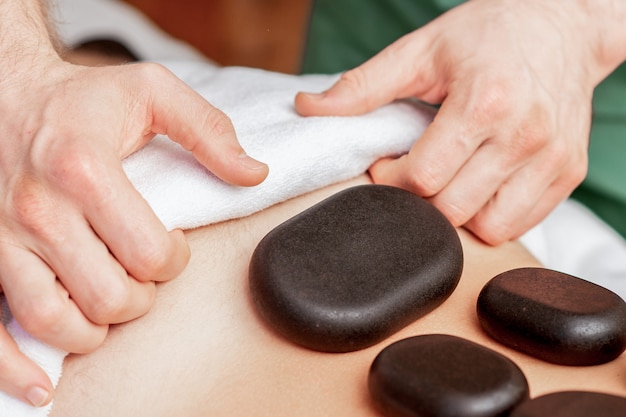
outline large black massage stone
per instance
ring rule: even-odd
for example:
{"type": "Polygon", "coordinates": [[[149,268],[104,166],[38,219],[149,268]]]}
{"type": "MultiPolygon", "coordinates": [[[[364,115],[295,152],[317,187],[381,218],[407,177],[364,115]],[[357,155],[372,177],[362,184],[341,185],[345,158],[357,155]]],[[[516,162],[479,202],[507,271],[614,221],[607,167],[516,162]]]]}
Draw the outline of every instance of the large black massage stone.
{"type": "Polygon", "coordinates": [[[380,352],[371,366],[368,381],[370,395],[375,405],[388,417],[495,417],[508,416],[512,409],[529,398],[529,387],[524,374],[514,362],[502,355],[478,344],[455,336],[439,334],[432,334],[407,338],[391,344],[380,352]]]}
{"type": "Polygon", "coordinates": [[[481,325],[488,335],[503,344],[543,360],[558,364],[576,366],[595,365],[608,362],[620,356],[626,348],[626,303],[619,296],[605,288],[570,275],[543,268],[521,268],[505,272],[493,278],[482,288],[477,301],[477,313],[481,325]]]}
{"type": "Polygon", "coordinates": [[[523,403],[513,411],[510,417],[622,417],[626,416],[626,398],[609,394],[595,392],[573,391],[566,391],[547,394],[523,403]]]}
{"type": "Polygon", "coordinates": [[[271,327],[291,341],[314,350],[330,352],[348,352],[368,347],[384,339],[439,306],[456,288],[462,271],[463,261],[461,244],[455,229],[436,208],[420,197],[398,188],[380,185],[361,185],[339,192],[281,224],[263,238],[253,253],[249,268],[249,284],[252,297],[259,313],[271,327]]]}

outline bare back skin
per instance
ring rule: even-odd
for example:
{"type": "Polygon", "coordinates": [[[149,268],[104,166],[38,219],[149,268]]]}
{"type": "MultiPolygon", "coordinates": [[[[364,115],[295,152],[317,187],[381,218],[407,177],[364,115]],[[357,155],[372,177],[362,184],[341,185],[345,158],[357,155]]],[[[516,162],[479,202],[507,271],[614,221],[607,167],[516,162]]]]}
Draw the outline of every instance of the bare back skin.
{"type": "Polygon", "coordinates": [[[494,247],[485,245],[463,229],[458,230],[464,250],[465,264],[460,284],[450,298],[434,311],[375,346],[357,352],[340,354],[319,353],[295,345],[273,332],[258,316],[253,307],[248,290],[247,271],[250,257],[260,239],[276,225],[326,197],[349,186],[371,182],[367,175],[351,181],[328,187],[275,206],[248,217],[205,227],[186,233],[193,254],[188,267],[176,280],[158,285],[156,304],[148,314],[131,322],[114,327],[102,347],[90,355],[72,355],[66,359],[63,376],[57,390],[51,417],[118,416],[146,417],[197,416],[380,416],[367,394],[367,376],[369,367],[376,355],[393,341],[419,334],[444,333],[464,337],[502,353],[518,364],[528,379],[532,396],[555,391],[577,389],[626,395],[626,354],[605,365],[590,367],[569,367],[550,364],[504,347],[488,338],[479,327],[475,312],[477,296],[484,284],[498,273],[518,267],[540,265],[517,241],[494,247]]]}

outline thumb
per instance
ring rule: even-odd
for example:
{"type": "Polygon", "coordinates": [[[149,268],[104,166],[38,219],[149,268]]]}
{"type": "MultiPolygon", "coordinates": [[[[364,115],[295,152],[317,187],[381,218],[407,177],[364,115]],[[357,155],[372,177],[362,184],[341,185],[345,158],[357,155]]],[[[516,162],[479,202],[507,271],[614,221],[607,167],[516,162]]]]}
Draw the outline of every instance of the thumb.
{"type": "Polygon", "coordinates": [[[223,112],[213,106],[200,95],[176,77],[172,75],[168,83],[161,83],[159,92],[155,94],[152,101],[153,131],[165,134],[191,152],[198,161],[221,179],[229,183],[244,186],[251,186],[256,185],[263,181],[268,175],[268,169],[267,165],[248,156],[238,141],[232,122],[223,112]]]}
{"type": "Polygon", "coordinates": [[[418,39],[414,36],[416,32],[402,38],[390,45],[375,56],[361,65],[342,74],[339,80],[329,89],[321,93],[311,93],[301,92],[296,95],[295,102],[296,111],[303,116],[320,116],[329,115],[346,116],[363,114],[389,103],[396,99],[409,97],[417,94],[424,89],[425,78],[420,76],[422,72],[420,62],[415,58],[420,57],[418,39]]]}
{"type": "Polygon", "coordinates": [[[0,324],[0,351],[3,352],[0,358],[0,369],[2,369],[0,376],[0,390],[20,400],[25,403],[38,407],[44,406],[51,401],[53,393],[53,386],[46,373],[24,354],[19,349],[17,345],[11,336],[4,327],[0,324]]]}

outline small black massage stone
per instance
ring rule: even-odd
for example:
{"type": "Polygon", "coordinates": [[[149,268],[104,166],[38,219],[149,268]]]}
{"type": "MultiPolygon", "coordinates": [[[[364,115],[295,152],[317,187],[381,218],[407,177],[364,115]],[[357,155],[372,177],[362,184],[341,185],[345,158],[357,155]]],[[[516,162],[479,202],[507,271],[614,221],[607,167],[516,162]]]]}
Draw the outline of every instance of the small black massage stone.
{"type": "Polygon", "coordinates": [[[502,273],[491,280],[482,289],[477,302],[477,313],[481,325],[488,335],[503,344],[543,360],[561,365],[582,366],[602,364],[617,358],[626,348],[626,303],[616,294],[600,286],[564,273],[542,268],[521,268],[502,273]]]}
{"type": "Polygon", "coordinates": [[[548,394],[530,400],[523,403],[514,410],[510,417],[622,417],[626,416],[626,398],[618,396],[596,392],[572,391],[567,391],[548,394]]]}
{"type": "Polygon", "coordinates": [[[371,398],[386,417],[487,417],[506,416],[516,406],[529,398],[529,390],[527,380],[517,365],[503,355],[470,341],[454,336],[439,334],[410,337],[396,342],[381,351],[371,366],[368,381],[371,398]]]}
{"type": "Polygon", "coordinates": [[[279,225],[263,238],[252,255],[249,270],[249,282],[251,294],[258,311],[268,324],[289,340],[313,350],[329,352],[346,352],[366,348],[384,339],[439,306],[456,288],[462,271],[463,261],[461,244],[455,229],[440,212],[422,198],[398,188],[380,185],[361,185],[341,191],[279,225]]]}

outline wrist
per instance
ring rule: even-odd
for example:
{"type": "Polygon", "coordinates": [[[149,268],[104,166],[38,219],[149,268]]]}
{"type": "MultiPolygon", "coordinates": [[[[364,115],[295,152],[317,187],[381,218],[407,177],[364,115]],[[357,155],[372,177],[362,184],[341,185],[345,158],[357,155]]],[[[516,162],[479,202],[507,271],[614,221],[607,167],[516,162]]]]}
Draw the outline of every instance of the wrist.
{"type": "Polygon", "coordinates": [[[4,21],[0,28],[0,56],[2,60],[0,67],[0,83],[6,82],[16,78],[30,77],[42,64],[51,60],[61,60],[55,46],[57,42],[47,18],[46,7],[41,0],[2,0],[0,4],[0,15],[4,21]]]}
{"type": "Polygon", "coordinates": [[[571,4],[578,8],[578,25],[589,41],[590,53],[590,60],[595,64],[595,72],[596,84],[600,82],[626,60],[626,3],[622,0],[579,0],[571,4]]]}

